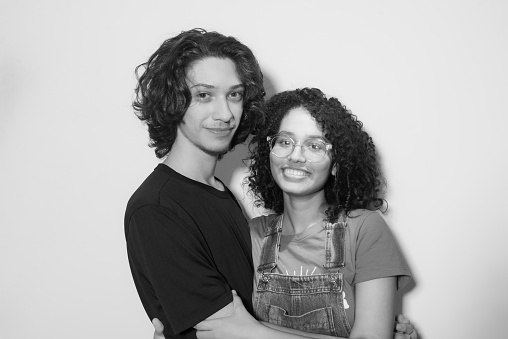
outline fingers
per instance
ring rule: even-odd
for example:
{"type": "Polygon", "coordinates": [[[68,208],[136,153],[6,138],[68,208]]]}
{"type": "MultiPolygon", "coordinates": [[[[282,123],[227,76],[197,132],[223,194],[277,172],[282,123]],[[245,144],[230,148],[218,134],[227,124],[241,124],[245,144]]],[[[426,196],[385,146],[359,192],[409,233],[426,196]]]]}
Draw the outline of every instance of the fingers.
{"type": "Polygon", "coordinates": [[[154,334],[153,339],[163,339],[165,338],[163,333],[164,327],[162,323],[158,318],[154,318],[152,321],[152,323],[154,327],[154,334]]]}
{"type": "Polygon", "coordinates": [[[207,331],[211,329],[211,325],[208,323],[214,321],[211,319],[209,320],[204,320],[195,325],[194,328],[199,331],[207,331]]]}
{"type": "Polygon", "coordinates": [[[411,321],[402,314],[400,314],[396,316],[396,322],[395,331],[401,334],[407,335],[403,338],[417,339],[417,332],[414,327],[410,322],[411,321]]]}
{"type": "Polygon", "coordinates": [[[215,337],[215,333],[213,330],[214,326],[214,322],[218,321],[216,320],[218,319],[207,319],[209,320],[204,320],[194,326],[194,327],[197,331],[196,332],[196,337],[199,339],[214,339],[215,337]]]}
{"type": "Polygon", "coordinates": [[[164,327],[162,323],[158,318],[154,318],[152,321],[152,323],[156,332],[160,332],[162,333],[164,329],[164,327]]]}
{"type": "Polygon", "coordinates": [[[398,332],[407,334],[411,334],[414,330],[414,329],[413,325],[409,323],[402,324],[398,323],[400,324],[396,324],[395,330],[398,332]]]}
{"type": "Polygon", "coordinates": [[[211,331],[197,331],[196,333],[196,337],[199,339],[211,339],[215,338],[215,337],[211,331]]]}
{"type": "Polygon", "coordinates": [[[398,314],[396,317],[396,322],[400,324],[401,323],[410,323],[409,319],[407,318],[402,314],[398,314]]]}
{"type": "Polygon", "coordinates": [[[241,298],[238,296],[235,290],[232,290],[233,298],[233,302],[234,310],[240,309],[244,308],[241,298]]]}
{"type": "Polygon", "coordinates": [[[394,337],[394,339],[418,339],[417,332],[412,324],[408,322],[409,323],[400,323],[396,324],[395,329],[396,333],[394,337]]]}

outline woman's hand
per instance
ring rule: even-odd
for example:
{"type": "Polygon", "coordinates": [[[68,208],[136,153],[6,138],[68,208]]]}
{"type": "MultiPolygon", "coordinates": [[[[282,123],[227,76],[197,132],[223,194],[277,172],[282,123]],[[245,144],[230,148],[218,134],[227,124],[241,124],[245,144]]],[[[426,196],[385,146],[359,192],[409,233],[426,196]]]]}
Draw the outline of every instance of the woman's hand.
{"type": "Polygon", "coordinates": [[[248,313],[239,297],[237,296],[236,291],[233,290],[233,312],[230,316],[202,321],[195,326],[197,338],[202,339],[227,339],[260,338],[263,336],[258,332],[263,330],[264,326],[257,321],[248,313]]]}
{"type": "Polygon", "coordinates": [[[154,327],[154,332],[153,339],[165,339],[165,337],[163,333],[164,327],[162,323],[158,318],[154,318],[152,321],[152,323],[154,327]]]}

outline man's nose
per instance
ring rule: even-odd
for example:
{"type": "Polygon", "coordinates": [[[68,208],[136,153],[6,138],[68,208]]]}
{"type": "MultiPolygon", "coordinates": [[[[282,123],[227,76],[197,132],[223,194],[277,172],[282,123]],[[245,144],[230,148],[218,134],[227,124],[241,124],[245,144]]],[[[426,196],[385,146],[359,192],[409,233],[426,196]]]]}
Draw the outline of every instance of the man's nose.
{"type": "Polygon", "coordinates": [[[227,98],[219,98],[215,100],[213,115],[212,116],[214,120],[218,120],[226,122],[230,121],[233,117],[233,114],[230,107],[230,103],[228,102],[227,98]]]}

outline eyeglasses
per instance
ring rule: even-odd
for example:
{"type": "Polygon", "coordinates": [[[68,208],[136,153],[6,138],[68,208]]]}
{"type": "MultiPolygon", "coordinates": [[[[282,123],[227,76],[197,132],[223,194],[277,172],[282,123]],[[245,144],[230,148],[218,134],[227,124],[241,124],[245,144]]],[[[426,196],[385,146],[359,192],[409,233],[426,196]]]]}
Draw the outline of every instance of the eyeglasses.
{"type": "Polygon", "coordinates": [[[295,146],[300,146],[302,154],[308,162],[313,162],[313,163],[322,161],[325,157],[328,150],[332,149],[332,145],[320,139],[313,138],[305,140],[301,143],[297,143],[290,137],[286,135],[276,135],[267,137],[271,152],[277,157],[282,158],[286,157],[293,153],[295,146]]]}

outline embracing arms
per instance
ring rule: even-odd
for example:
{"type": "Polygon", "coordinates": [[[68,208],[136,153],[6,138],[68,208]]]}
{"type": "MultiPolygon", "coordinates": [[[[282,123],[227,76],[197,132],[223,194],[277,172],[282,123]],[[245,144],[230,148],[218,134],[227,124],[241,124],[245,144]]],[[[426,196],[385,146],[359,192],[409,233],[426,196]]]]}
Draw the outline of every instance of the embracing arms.
{"type": "MultiPolygon", "coordinates": [[[[396,277],[388,277],[359,283],[356,288],[356,319],[349,338],[376,339],[391,339],[393,335],[393,319],[395,299],[396,283],[396,277]]],[[[218,338],[228,339],[233,338],[275,338],[279,339],[300,338],[333,338],[325,335],[317,335],[288,329],[277,326],[257,322],[253,317],[248,314],[235,296],[233,313],[230,317],[203,321],[196,325],[197,335],[199,339],[218,338]]]]}
{"type": "MultiPolygon", "coordinates": [[[[358,302],[357,317],[350,338],[382,338],[407,339],[417,339],[417,334],[409,320],[402,315],[397,315],[396,332],[393,334],[393,313],[386,309],[387,299],[392,298],[394,289],[395,278],[385,278],[358,284],[358,302]]],[[[201,339],[216,338],[226,339],[231,338],[278,338],[282,339],[291,338],[336,338],[330,336],[307,333],[270,324],[256,321],[245,309],[239,297],[233,292],[233,302],[223,314],[232,313],[226,317],[218,316],[213,316],[199,323],[195,326],[197,330],[197,337],[201,339]]],[[[162,332],[164,326],[155,318],[153,322],[155,328],[154,339],[164,339],[162,332]]]]}

